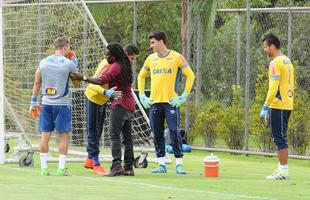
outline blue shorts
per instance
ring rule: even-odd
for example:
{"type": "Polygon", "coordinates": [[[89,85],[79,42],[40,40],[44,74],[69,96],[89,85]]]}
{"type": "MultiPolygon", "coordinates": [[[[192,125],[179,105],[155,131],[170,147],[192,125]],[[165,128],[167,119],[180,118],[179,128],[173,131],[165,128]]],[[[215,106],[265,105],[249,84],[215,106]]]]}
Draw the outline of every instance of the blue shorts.
{"type": "Polygon", "coordinates": [[[72,123],[71,116],[71,106],[67,105],[42,105],[42,108],[40,116],[39,125],[39,131],[42,132],[51,132],[55,130],[60,133],[65,132],[70,132],[72,123]]]}
{"type": "Polygon", "coordinates": [[[279,150],[286,149],[288,148],[287,137],[288,123],[291,112],[290,110],[284,110],[270,108],[270,128],[271,134],[273,138],[275,144],[277,145],[278,149],[279,150]]]}

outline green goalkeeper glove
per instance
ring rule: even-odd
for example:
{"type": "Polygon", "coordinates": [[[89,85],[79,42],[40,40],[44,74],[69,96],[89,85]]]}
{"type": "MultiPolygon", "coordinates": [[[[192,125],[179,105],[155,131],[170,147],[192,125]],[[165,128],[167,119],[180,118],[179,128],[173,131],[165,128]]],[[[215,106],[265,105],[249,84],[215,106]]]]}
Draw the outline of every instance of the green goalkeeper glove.
{"type": "Polygon", "coordinates": [[[121,99],[123,94],[122,91],[116,91],[116,88],[118,87],[112,87],[114,88],[107,89],[103,91],[103,95],[105,95],[109,97],[109,98],[120,99],[121,99]]]}
{"type": "Polygon", "coordinates": [[[146,96],[144,93],[140,93],[139,96],[141,102],[144,108],[148,109],[152,106],[150,105],[153,105],[152,99],[147,97],[146,96]]]}
{"type": "Polygon", "coordinates": [[[172,105],[174,107],[178,107],[185,102],[187,98],[189,95],[188,93],[184,92],[182,92],[184,93],[180,96],[172,98],[170,102],[169,101],[170,105],[172,105]]]}

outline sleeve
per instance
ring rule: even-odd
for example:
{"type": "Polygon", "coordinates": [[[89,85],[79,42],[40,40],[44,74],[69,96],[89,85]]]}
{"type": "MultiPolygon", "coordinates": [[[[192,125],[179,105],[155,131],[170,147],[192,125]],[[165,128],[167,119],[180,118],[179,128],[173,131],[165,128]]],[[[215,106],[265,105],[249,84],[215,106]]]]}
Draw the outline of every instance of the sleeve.
{"type": "Polygon", "coordinates": [[[189,94],[192,88],[195,78],[195,76],[191,68],[189,66],[187,67],[183,69],[182,68],[182,73],[185,75],[186,79],[185,87],[184,92],[188,93],[189,94]]]}
{"type": "Polygon", "coordinates": [[[37,69],[41,70],[42,65],[43,61],[42,59],[38,65],[37,69]]]}
{"type": "Polygon", "coordinates": [[[278,90],[279,84],[281,77],[280,67],[278,63],[277,65],[277,62],[273,62],[275,63],[271,63],[269,67],[269,87],[265,103],[266,105],[270,106],[270,105],[275,98],[276,94],[278,90]]]}
{"type": "Polygon", "coordinates": [[[99,94],[104,94],[102,93],[106,90],[104,88],[99,85],[91,84],[90,85],[89,83],[88,88],[98,93],[99,94]]]}
{"type": "Polygon", "coordinates": [[[151,58],[149,57],[145,60],[144,64],[142,68],[146,70],[147,71],[151,70],[150,69],[151,63],[151,58]]]}
{"type": "Polygon", "coordinates": [[[189,94],[192,88],[195,78],[195,76],[190,66],[184,57],[180,54],[179,59],[179,68],[182,72],[186,78],[186,82],[184,92],[188,93],[189,94]]]}
{"type": "Polygon", "coordinates": [[[76,64],[72,62],[70,62],[70,72],[77,72],[78,70],[78,68],[76,64]]]}
{"type": "Polygon", "coordinates": [[[144,64],[139,73],[138,78],[138,87],[139,93],[144,93],[145,87],[145,79],[150,70],[149,65],[150,67],[149,62],[150,64],[150,59],[147,59],[144,64]]]}
{"type": "Polygon", "coordinates": [[[101,71],[105,66],[106,68],[107,61],[106,63],[106,59],[103,60],[99,63],[97,68],[95,72],[95,76],[98,75],[99,76],[101,72],[101,71]]]}
{"type": "Polygon", "coordinates": [[[179,54],[178,62],[179,68],[180,69],[182,70],[183,69],[187,67],[189,67],[189,65],[187,61],[184,57],[183,55],[179,54]]]}
{"type": "Polygon", "coordinates": [[[108,83],[113,80],[115,80],[115,79],[120,73],[120,64],[116,63],[114,63],[110,65],[109,70],[102,74],[101,75],[102,84],[108,83]]]}

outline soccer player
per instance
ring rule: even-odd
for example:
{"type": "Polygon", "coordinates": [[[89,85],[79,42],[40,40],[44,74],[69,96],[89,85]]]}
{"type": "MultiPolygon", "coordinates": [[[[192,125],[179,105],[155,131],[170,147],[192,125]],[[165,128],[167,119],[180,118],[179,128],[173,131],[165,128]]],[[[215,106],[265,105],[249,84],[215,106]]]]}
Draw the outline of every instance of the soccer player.
{"type": "Polygon", "coordinates": [[[283,55],[280,48],[280,42],[277,36],[272,34],[268,34],[263,37],[263,46],[264,52],[274,59],[270,62],[269,69],[269,87],[266,99],[262,109],[260,113],[260,118],[265,119],[269,114],[270,122],[270,128],[271,134],[276,145],[278,149],[278,153],[279,165],[277,170],[271,175],[266,177],[266,179],[273,180],[283,180],[289,178],[288,161],[288,145],[286,136],[288,127],[288,123],[291,112],[293,109],[294,87],[294,69],[292,64],[290,60],[287,56],[283,55]]]}
{"type": "Polygon", "coordinates": [[[166,34],[161,31],[154,31],[149,35],[150,43],[150,47],[153,49],[154,53],[147,58],[138,76],[138,81],[139,97],[142,104],[145,108],[150,108],[150,113],[149,113],[152,131],[154,134],[154,142],[157,159],[159,164],[158,168],[152,171],[154,173],[166,173],[167,171],[165,163],[165,158],[166,154],[165,150],[164,127],[164,120],[166,119],[170,133],[171,143],[176,161],[176,174],[186,174],[186,172],[183,168],[183,164],[182,159],[183,155],[182,148],[182,140],[179,130],[180,116],[178,107],[185,102],[189,95],[195,78],[194,73],[187,62],[182,55],[173,50],[169,50],[166,45],[167,41],[166,34]],[[186,76],[186,82],[185,89],[182,95],[178,97],[178,84],[181,73],[186,76]],[[146,97],[144,92],[145,86],[145,79],[148,73],[150,73],[151,83],[151,91],[150,98],[146,97]]]}
{"type": "MultiPolygon", "coordinates": [[[[106,104],[109,98],[121,98],[122,94],[122,91],[118,91],[114,92],[114,88],[109,89],[109,84],[107,83],[103,85],[88,84],[85,92],[87,108],[87,120],[88,142],[87,148],[88,156],[86,160],[83,167],[93,169],[93,173],[99,175],[107,175],[107,171],[100,165],[99,159],[99,155],[100,151],[99,148],[100,140],[102,133],[104,121],[105,120],[106,104]]],[[[132,64],[136,62],[137,56],[139,52],[138,48],[134,44],[129,44],[125,46],[124,50],[127,56],[132,64]]],[[[110,65],[106,59],[104,59],[99,64],[93,77],[96,78],[102,78],[101,74],[109,70],[110,65]]]]}
{"type": "Polygon", "coordinates": [[[132,65],[136,63],[137,61],[137,57],[140,52],[139,51],[138,47],[136,45],[132,44],[129,44],[124,47],[124,51],[130,61],[132,65]]]}
{"type": "Polygon", "coordinates": [[[108,176],[114,176],[123,175],[134,176],[133,165],[134,159],[133,144],[131,132],[131,123],[135,108],[135,103],[131,87],[133,81],[131,64],[128,57],[120,45],[115,43],[108,45],[105,54],[106,59],[109,64],[109,69],[101,73],[101,78],[97,77],[90,77],[84,76],[78,73],[74,73],[74,78],[78,80],[83,80],[90,83],[101,85],[109,83],[109,87],[117,86],[117,90],[122,91],[122,98],[118,99],[112,99],[111,102],[110,125],[110,133],[112,156],[113,157],[111,170],[108,176]],[[122,155],[121,148],[122,143],[121,140],[121,132],[123,137],[123,143],[125,148],[124,157],[124,168],[121,164],[122,160],[121,159],[122,155]]]}
{"type": "MultiPolygon", "coordinates": [[[[41,170],[41,174],[45,176],[49,175],[47,163],[48,155],[48,142],[53,131],[56,130],[59,135],[59,167],[57,171],[57,175],[62,176],[67,176],[68,174],[65,165],[68,148],[68,141],[69,133],[71,130],[71,106],[69,92],[69,73],[78,71],[77,65],[78,65],[76,56],[74,52],[70,51],[69,41],[59,36],[55,41],[55,46],[56,50],[54,55],[51,55],[41,60],[35,74],[35,78],[30,105],[30,114],[37,113],[39,108],[38,99],[39,92],[41,87],[42,101],[42,108],[39,123],[39,130],[41,133],[40,150],[41,170]]],[[[73,81],[75,86],[79,86],[79,81],[73,81]]]]}

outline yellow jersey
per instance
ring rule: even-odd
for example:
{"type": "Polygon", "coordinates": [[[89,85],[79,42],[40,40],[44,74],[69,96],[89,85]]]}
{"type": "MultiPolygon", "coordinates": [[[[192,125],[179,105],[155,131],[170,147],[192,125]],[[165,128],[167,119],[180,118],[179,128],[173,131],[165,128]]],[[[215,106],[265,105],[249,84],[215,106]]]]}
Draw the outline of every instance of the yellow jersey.
{"type": "Polygon", "coordinates": [[[171,50],[166,57],[160,57],[156,52],[150,55],[146,60],[143,67],[140,72],[138,76],[138,85],[139,93],[143,93],[145,88],[145,79],[146,75],[150,72],[151,84],[151,92],[150,97],[153,103],[169,103],[171,99],[178,96],[177,92],[178,88],[178,83],[182,72],[186,77],[185,92],[189,94],[191,90],[195,77],[195,76],[189,65],[183,56],[175,51],[171,50]]]}
{"type": "Polygon", "coordinates": [[[282,55],[277,57],[272,60],[269,66],[269,87],[267,97],[265,103],[267,105],[271,108],[277,109],[288,110],[293,110],[294,89],[295,85],[294,74],[294,68],[290,60],[287,56],[282,55]]]}
{"type": "MultiPolygon", "coordinates": [[[[101,105],[105,104],[108,100],[109,99],[107,96],[103,95],[103,92],[104,90],[109,88],[109,84],[107,83],[103,85],[88,84],[88,85],[85,91],[85,96],[86,96],[88,100],[99,105],[101,105]]],[[[102,73],[109,68],[109,65],[106,59],[103,59],[99,64],[93,77],[95,77],[100,78],[102,73]]]]}

